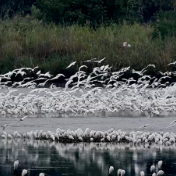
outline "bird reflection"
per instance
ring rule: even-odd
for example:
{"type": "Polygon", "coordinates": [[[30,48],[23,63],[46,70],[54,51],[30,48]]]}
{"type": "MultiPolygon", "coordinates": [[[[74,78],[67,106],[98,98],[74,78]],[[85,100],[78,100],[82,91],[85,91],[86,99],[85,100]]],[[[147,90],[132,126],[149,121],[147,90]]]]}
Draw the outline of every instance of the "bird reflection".
{"type": "MultiPolygon", "coordinates": [[[[142,169],[146,174],[147,172],[146,168],[148,167],[149,173],[154,174],[155,172],[161,175],[162,173],[161,169],[163,164],[162,159],[155,165],[153,163],[150,170],[149,163],[153,160],[158,161],[157,156],[159,155],[153,155],[153,153],[161,151],[154,146],[151,150],[147,148],[138,148],[133,145],[124,143],[68,143],[68,144],[46,141],[42,141],[30,140],[30,142],[27,140],[22,140],[18,141],[12,140],[9,146],[8,140],[4,141],[0,140],[0,149],[1,153],[0,158],[0,171],[6,172],[6,167],[3,168],[2,165],[7,165],[7,160],[2,159],[8,157],[8,162],[14,163],[14,172],[10,175],[21,175],[23,169],[29,170],[28,175],[32,176],[31,174],[34,172],[40,173],[45,173],[45,168],[49,168],[46,170],[49,172],[53,171],[52,167],[56,168],[57,173],[61,170],[64,172],[73,172],[73,170],[65,169],[64,168],[74,168],[74,175],[78,175],[79,172],[84,173],[85,169],[90,176],[92,171],[103,176],[111,175],[115,176],[116,175],[127,175],[127,176],[131,173],[135,173],[139,176],[142,169]],[[108,167],[108,162],[113,163],[112,167],[108,167]],[[118,169],[122,167],[121,162],[123,162],[123,169],[118,169]],[[111,168],[114,167],[114,170],[111,168]],[[90,167],[92,168],[90,171],[90,167]]],[[[165,147],[165,150],[170,149],[170,148],[165,147]]],[[[168,153],[163,153],[164,156],[168,153]]],[[[8,173],[6,176],[10,176],[8,173]]],[[[174,155],[174,148],[173,153],[174,155]]]]}

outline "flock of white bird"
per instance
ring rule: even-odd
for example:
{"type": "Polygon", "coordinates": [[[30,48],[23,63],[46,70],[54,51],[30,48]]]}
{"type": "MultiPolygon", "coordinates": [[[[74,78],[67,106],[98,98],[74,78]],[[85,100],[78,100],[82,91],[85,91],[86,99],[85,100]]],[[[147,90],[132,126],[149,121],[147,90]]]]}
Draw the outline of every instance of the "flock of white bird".
{"type": "MultiPolygon", "coordinates": [[[[160,162],[159,160],[157,166],[153,165],[150,167],[150,171],[152,176],[162,176],[164,175],[164,171],[162,170],[161,170],[163,162],[161,159],[160,162]]],[[[17,159],[14,163],[14,173],[12,173],[16,176],[20,175],[20,174],[18,174],[19,159],[18,161],[17,159]]],[[[124,169],[118,169],[117,172],[117,176],[125,176],[125,172],[126,173],[124,169]]],[[[113,176],[114,174],[114,167],[112,166],[109,167],[108,176],[113,176]]],[[[28,171],[25,169],[24,169],[21,171],[21,175],[22,176],[27,176],[28,171]]],[[[141,171],[140,174],[140,176],[145,176],[145,172],[143,171],[141,171]]],[[[39,176],[45,176],[48,175],[44,173],[40,173],[39,176]]]]}
{"type": "MultiPolygon", "coordinates": [[[[57,87],[51,84],[50,88],[37,88],[34,85],[34,80],[22,83],[17,82],[12,84],[18,84],[17,89],[8,87],[6,87],[4,83],[0,82],[1,86],[2,90],[0,94],[0,115],[5,116],[18,116],[40,114],[53,114],[61,116],[76,116],[80,115],[85,116],[128,116],[126,115],[135,116],[167,116],[176,114],[176,84],[174,83],[164,87],[162,86],[168,82],[162,82],[163,80],[170,79],[171,72],[162,73],[163,77],[155,79],[149,76],[144,74],[147,70],[147,68],[154,68],[155,66],[150,64],[147,67],[140,71],[132,70],[131,74],[135,74],[140,77],[136,80],[132,77],[128,79],[122,78],[130,69],[130,67],[124,68],[118,71],[114,72],[111,71],[112,67],[105,65],[94,67],[92,72],[88,75],[83,70],[88,69],[86,65],[81,65],[76,73],[66,80],[64,87],[57,87]],[[21,87],[29,87],[27,93],[20,91],[21,87]],[[29,86],[21,86],[25,84],[29,86]]],[[[44,80],[39,87],[44,87],[47,82],[60,79],[62,77],[66,77],[62,74],[59,74],[54,77],[47,72],[45,75],[37,72],[39,79],[44,80]]],[[[31,70],[23,67],[22,69],[17,69],[2,76],[1,79],[7,78],[11,79],[11,77],[15,72],[18,76],[19,72],[25,74],[24,69],[31,70]]],[[[106,59],[104,58],[98,61],[93,59],[85,62],[96,62],[100,64],[106,59]]],[[[76,64],[76,62],[72,62],[67,68],[68,69],[76,64]]],[[[33,69],[34,71],[37,67],[33,69]]]]}
{"type": "MultiPolygon", "coordinates": [[[[73,163],[74,167],[82,173],[84,173],[85,168],[93,163],[94,165],[100,173],[99,175],[108,175],[108,169],[110,165],[109,160],[103,155],[107,152],[110,159],[110,161],[115,164],[111,164],[114,168],[114,170],[123,169],[127,173],[124,175],[133,175],[129,173],[139,176],[142,169],[148,176],[149,172],[149,164],[155,165],[155,173],[159,172],[158,171],[157,161],[168,156],[166,151],[174,151],[175,149],[170,147],[164,146],[151,146],[152,150],[147,147],[144,149],[143,145],[136,146],[132,146],[129,144],[124,144],[120,143],[116,144],[112,143],[83,143],[85,142],[77,143],[69,143],[65,144],[54,141],[49,141],[28,140],[18,139],[16,140],[4,140],[0,141],[0,147],[2,155],[1,158],[1,165],[7,164],[7,158],[5,157],[9,152],[13,154],[10,157],[10,161],[12,162],[16,160],[20,161],[19,167],[18,169],[21,176],[21,172],[23,168],[28,169],[28,175],[32,174],[31,170],[36,170],[37,168],[41,172],[47,172],[48,175],[52,176],[49,170],[41,169],[43,168],[43,164],[44,160],[46,168],[53,167],[53,168],[58,167],[58,171],[59,173],[59,168],[63,168],[69,164],[67,162],[63,164],[63,159],[69,161],[69,163],[73,163]],[[51,153],[53,154],[52,150],[56,151],[55,155],[60,157],[58,158],[64,158],[57,161],[57,164],[52,165],[52,157],[51,153]],[[125,158],[131,158],[134,162],[132,163],[124,162],[125,158]],[[162,149],[166,155],[159,154],[159,158],[156,154],[159,150],[161,153],[162,149]],[[152,163],[148,162],[152,155],[152,163]],[[43,156],[43,152],[46,152],[44,156],[43,156]],[[41,158],[41,154],[43,157],[41,161],[41,158]]],[[[170,171],[174,169],[174,159],[171,165],[172,169],[168,172],[170,173],[174,173],[170,171]]],[[[67,173],[68,174],[67,170],[61,169],[63,173],[67,173]]],[[[162,168],[163,170],[167,165],[167,161],[162,168]]],[[[112,175],[116,175],[116,172],[113,172],[112,175]]],[[[90,169],[89,176],[91,173],[90,169]]]]}
{"type": "Polygon", "coordinates": [[[136,85],[124,85],[118,88],[111,88],[105,89],[100,87],[96,87],[91,89],[81,89],[83,88],[69,89],[65,90],[61,88],[54,89],[40,88],[31,90],[27,93],[21,93],[19,89],[14,89],[10,88],[0,93],[0,116],[15,116],[17,117],[25,115],[44,114],[51,114],[61,116],[125,116],[170,116],[176,114],[176,85],[170,86],[165,88],[157,89],[148,89],[144,86],[140,88],[136,85]]]}
{"type": "Polygon", "coordinates": [[[81,128],[79,128],[75,131],[69,130],[71,129],[65,130],[58,128],[57,127],[56,132],[39,130],[27,132],[23,134],[21,134],[17,131],[16,131],[12,134],[8,134],[8,133],[4,131],[1,135],[1,139],[8,140],[20,139],[33,140],[47,140],[66,143],[79,142],[107,142],[124,143],[131,144],[131,146],[145,145],[146,146],[156,145],[161,146],[170,146],[172,147],[176,145],[176,134],[172,132],[171,133],[167,132],[156,132],[150,133],[152,132],[138,131],[132,131],[128,133],[124,131],[120,130],[115,130],[112,128],[106,131],[97,131],[86,128],[84,132],[81,128]]]}
{"type": "MultiPolygon", "coordinates": [[[[48,73],[38,78],[44,81],[38,85],[33,80],[28,82],[21,82],[13,83],[13,86],[18,88],[27,87],[32,89],[27,93],[23,93],[18,89],[10,88],[6,87],[5,83],[1,84],[1,88],[8,88],[0,93],[0,112],[1,116],[18,116],[40,114],[52,114],[62,116],[121,116],[125,115],[138,116],[161,116],[176,115],[176,83],[172,84],[163,88],[162,80],[170,78],[168,74],[163,74],[163,78],[155,79],[150,85],[152,77],[143,75],[147,67],[139,72],[133,70],[133,73],[140,75],[139,80],[134,80],[133,78],[117,81],[129,68],[124,68],[117,72],[112,72],[109,74],[112,67],[105,65],[95,67],[92,72],[88,75],[82,70],[87,69],[87,65],[82,65],[74,75],[67,79],[64,88],[57,88],[52,84],[49,89],[47,88],[35,88],[38,87],[43,87],[50,81],[57,80],[61,77],[66,77],[62,74],[59,74],[53,77],[48,73]],[[156,88],[151,90],[149,87],[156,88]]],[[[8,134],[4,129],[10,125],[6,124],[2,126],[3,130],[2,139],[11,140],[20,138],[24,139],[45,140],[64,142],[108,142],[129,143],[135,145],[143,144],[148,145],[155,144],[159,145],[172,146],[176,144],[176,134],[167,132],[156,132],[152,133],[144,131],[132,131],[129,133],[119,130],[110,129],[106,131],[97,131],[86,128],[84,132],[81,128],[74,131],[70,130],[56,129],[56,132],[48,131],[46,132],[42,130],[32,131],[21,134],[16,131],[12,134],[8,134]]],[[[152,166],[152,176],[160,176],[165,173],[161,170],[154,172],[156,166],[152,166]]],[[[118,170],[117,174],[121,176],[125,175],[125,170],[118,170]]],[[[102,60],[96,61],[91,60],[86,62],[97,62],[98,65],[106,59],[104,57],[102,60]]],[[[19,161],[15,161],[14,166],[15,171],[18,167],[19,161]]],[[[22,70],[18,69],[16,73],[26,75],[22,70]]],[[[27,170],[23,169],[21,176],[27,175],[27,170]]],[[[114,168],[111,166],[109,169],[110,176],[113,172],[114,168]]],[[[67,68],[68,69],[76,64],[76,62],[72,62],[67,68]]],[[[10,79],[12,73],[5,74],[5,77],[10,79]]],[[[169,127],[173,127],[176,125],[175,121],[171,123],[169,127]]],[[[18,121],[22,121],[27,117],[25,116],[18,121]]],[[[142,170],[141,175],[142,176],[146,175],[142,170]]],[[[41,172],[40,176],[44,176],[45,174],[41,172]]],[[[38,76],[42,74],[37,71],[38,76]]],[[[149,65],[149,67],[154,67],[154,65],[149,65]]],[[[145,124],[142,128],[147,126],[145,124]]]]}
{"type": "MultiPolygon", "coordinates": [[[[157,167],[154,165],[151,166],[150,169],[152,176],[163,176],[164,175],[164,171],[162,170],[161,170],[163,162],[161,159],[160,161],[158,161],[157,167]]],[[[125,170],[121,169],[118,169],[117,172],[117,176],[124,176],[125,174],[125,170]]],[[[109,168],[109,176],[114,176],[112,175],[114,171],[114,168],[115,167],[111,166],[109,168]]],[[[145,176],[145,172],[143,171],[141,171],[140,174],[140,176],[145,176]]]]}
{"type": "MultiPolygon", "coordinates": [[[[16,160],[14,163],[14,170],[13,175],[16,176],[27,176],[28,172],[26,169],[23,169],[21,172],[20,170],[18,171],[19,164],[19,160],[16,160]],[[21,173],[22,174],[19,173],[20,171],[21,173]]],[[[40,173],[39,176],[46,176],[46,174],[44,173],[40,173]]]]}
{"type": "MultiPolygon", "coordinates": [[[[167,116],[176,114],[176,84],[174,83],[164,87],[162,86],[168,82],[162,80],[172,79],[170,78],[171,72],[162,73],[163,77],[155,79],[149,76],[144,74],[147,70],[147,68],[154,68],[155,66],[150,64],[145,68],[140,71],[132,70],[132,74],[136,74],[139,78],[136,80],[132,77],[128,79],[121,78],[130,71],[130,67],[124,68],[118,71],[111,72],[112,67],[105,65],[94,67],[92,72],[88,75],[86,73],[87,65],[81,65],[76,73],[66,80],[64,87],[57,87],[51,84],[50,88],[37,88],[33,84],[34,80],[27,82],[21,83],[17,82],[12,84],[19,84],[16,89],[5,86],[4,82],[0,82],[2,88],[0,95],[0,115],[5,116],[18,116],[40,114],[53,114],[61,116],[76,116],[80,115],[85,116],[149,116],[167,116]],[[21,91],[21,87],[29,87],[27,93],[21,91]],[[21,86],[25,84],[29,86],[21,86]]],[[[58,80],[62,77],[66,77],[62,74],[59,74],[54,77],[47,72],[46,74],[39,73],[37,72],[39,79],[44,80],[39,87],[44,87],[49,81],[58,80]]],[[[28,68],[22,68],[0,76],[2,79],[6,78],[10,79],[13,74],[25,73],[24,69],[31,70],[28,68]]],[[[98,61],[93,59],[85,62],[96,62],[100,64],[106,59],[104,58],[98,61]]],[[[73,62],[66,68],[69,69],[77,63],[73,62]]],[[[37,67],[33,69],[34,71],[37,67]]]]}

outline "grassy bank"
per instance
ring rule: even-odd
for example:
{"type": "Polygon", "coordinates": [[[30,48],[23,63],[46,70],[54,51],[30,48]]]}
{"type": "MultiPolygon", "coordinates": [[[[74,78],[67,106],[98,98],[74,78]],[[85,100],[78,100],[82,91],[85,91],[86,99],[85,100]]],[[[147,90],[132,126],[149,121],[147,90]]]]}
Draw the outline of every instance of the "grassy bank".
{"type": "Polygon", "coordinates": [[[122,25],[117,25],[113,24],[108,27],[101,27],[96,30],[91,29],[88,27],[80,27],[76,25],[69,27],[63,27],[52,24],[43,24],[39,21],[31,19],[31,17],[19,18],[21,17],[17,17],[12,20],[1,21],[0,30],[0,72],[4,73],[13,69],[21,67],[33,67],[37,65],[44,71],[50,71],[53,75],[59,72],[63,72],[68,64],[73,61],[77,61],[78,66],[82,64],[84,60],[90,59],[95,57],[101,59],[106,56],[105,64],[113,65],[113,69],[119,69],[125,66],[130,66],[138,71],[143,68],[148,64],[155,64],[157,69],[163,71],[169,70],[167,64],[175,60],[176,56],[176,38],[172,37],[167,37],[163,40],[159,37],[154,39],[152,38],[153,28],[148,25],[141,25],[137,24],[129,25],[124,24],[122,25]],[[125,49],[121,48],[123,42],[126,41],[131,44],[131,48],[125,49]]]}

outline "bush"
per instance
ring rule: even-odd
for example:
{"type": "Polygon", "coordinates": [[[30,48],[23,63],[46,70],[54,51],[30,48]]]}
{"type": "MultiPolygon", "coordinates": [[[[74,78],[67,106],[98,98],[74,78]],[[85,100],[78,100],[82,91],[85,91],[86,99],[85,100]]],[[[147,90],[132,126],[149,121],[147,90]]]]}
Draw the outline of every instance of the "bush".
{"type": "Polygon", "coordinates": [[[110,24],[111,22],[116,23],[123,23],[123,21],[127,21],[132,23],[135,22],[147,22],[151,20],[154,14],[160,11],[168,11],[174,9],[174,1],[170,0],[135,0],[137,1],[131,0],[74,0],[38,0],[36,4],[37,8],[39,9],[42,14],[44,20],[48,22],[54,22],[60,24],[73,24],[75,23],[83,25],[87,25],[91,26],[95,28],[103,24],[110,24]]]}
{"type": "Polygon", "coordinates": [[[27,14],[30,14],[31,12],[31,6],[38,0],[1,0],[0,3],[0,18],[2,19],[15,17],[13,16],[18,15],[23,15],[23,16],[27,14]]]}
{"type": "Polygon", "coordinates": [[[88,0],[90,1],[84,0],[66,0],[68,1],[62,0],[38,0],[35,6],[39,9],[43,16],[43,20],[47,22],[54,22],[58,24],[70,25],[74,24],[85,25],[95,28],[99,27],[103,24],[118,23],[123,23],[123,21],[128,21],[130,22],[139,21],[139,15],[135,13],[134,2],[131,0],[88,0]]]}
{"type": "Polygon", "coordinates": [[[174,4],[175,2],[171,0],[136,0],[134,1],[134,5],[136,8],[137,12],[140,16],[141,22],[148,22],[152,21],[152,19],[156,13],[157,14],[160,11],[164,11],[162,12],[173,10],[174,8],[174,4]]]}
{"type": "MultiPolygon", "coordinates": [[[[129,66],[137,70],[140,70],[149,64],[155,64],[157,69],[163,71],[168,70],[168,64],[175,60],[176,52],[176,42],[175,37],[167,37],[164,39],[158,38],[152,39],[153,27],[149,25],[142,25],[135,23],[132,25],[125,24],[119,25],[113,23],[108,26],[101,25],[98,29],[94,30],[86,26],[82,27],[75,25],[65,27],[53,24],[46,24],[34,19],[29,16],[24,18],[16,17],[12,20],[5,20],[1,22],[0,29],[0,73],[4,73],[13,69],[21,67],[34,67],[38,65],[43,71],[50,71],[53,75],[61,72],[65,74],[69,72],[77,70],[80,65],[85,64],[84,61],[94,58],[101,59],[106,56],[103,64],[113,65],[114,70],[129,66]],[[73,61],[78,62],[73,68],[64,73],[65,68],[73,61]],[[122,49],[122,43],[126,41],[131,44],[132,47],[127,49],[122,49]]],[[[96,62],[89,65],[90,71],[94,66],[99,66],[96,62]]]]}
{"type": "Polygon", "coordinates": [[[157,23],[154,23],[154,30],[153,37],[159,37],[159,35],[162,39],[166,37],[167,36],[171,36],[176,35],[176,11],[171,11],[169,12],[161,12],[157,14],[155,18],[156,18],[157,23]]]}
{"type": "Polygon", "coordinates": [[[84,0],[38,0],[37,2],[37,6],[43,14],[43,20],[47,22],[54,22],[58,24],[70,25],[74,23],[81,24],[79,25],[84,25],[86,24],[95,27],[103,23],[104,19],[106,19],[106,15],[105,10],[103,6],[103,1],[101,0],[88,0],[90,1],[84,0]]]}
{"type": "Polygon", "coordinates": [[[151,20],[154,14],[158,13],[160,11],[169,11],[174,9],[175,5],[175,1],[171,0],[0,0],[0,16],[3,20],[7,17],[13,18],[15,15],[19,15],[24,16],[27,14],[31,14],[31,10],[33,14],[37,19],[42,19],[47,22],[54,22],[60,24],[68,24],[70,25],[74,23],[82,25],[87,25],[91,26],[95,28],[99,26],[103,23],[104,24],[117,23],[122,23],[123,21],[127,21],[131,23],[134,22],[147,22],[151,20]]]}

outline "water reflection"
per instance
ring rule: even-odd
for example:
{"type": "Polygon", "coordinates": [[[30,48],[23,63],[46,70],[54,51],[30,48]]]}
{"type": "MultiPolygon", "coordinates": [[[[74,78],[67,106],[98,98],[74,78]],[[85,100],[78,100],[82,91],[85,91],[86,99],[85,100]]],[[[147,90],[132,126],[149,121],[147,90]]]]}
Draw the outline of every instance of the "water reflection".
{"type": "Polygon", "coordinates": [[[28,169],[29,173],[29,176],[38,176],[40,172],[44,172],[52,176],[61,176],[65,175],[76,176],[108,176],[108,170],[110,165],[114,166],[115,170],[113,175],[116,175],[116,171],[120,168],[126,170],[126,175],[131,176],[131,175],[135,176],[139,175],[140,171],[144,171],[145,173],[150,174],[150,167],[152,164],[156,165],[159,160],[164,160],[163,169],[167,175],[171,175],[172,176],[176,175],[176,170],[175,166],[176,162],[176,148],[168,148],[164,147],[160,148],[153,146],[150,148],[141,146],[135,147],[126,144],[98,143],[74,143],[66,144],[46,141],[20,140],[16,141],[12,140],[0,140],[0,176],[13,176],[13,162],[18,159],[20,162],[20,169],[28,169]]]}

